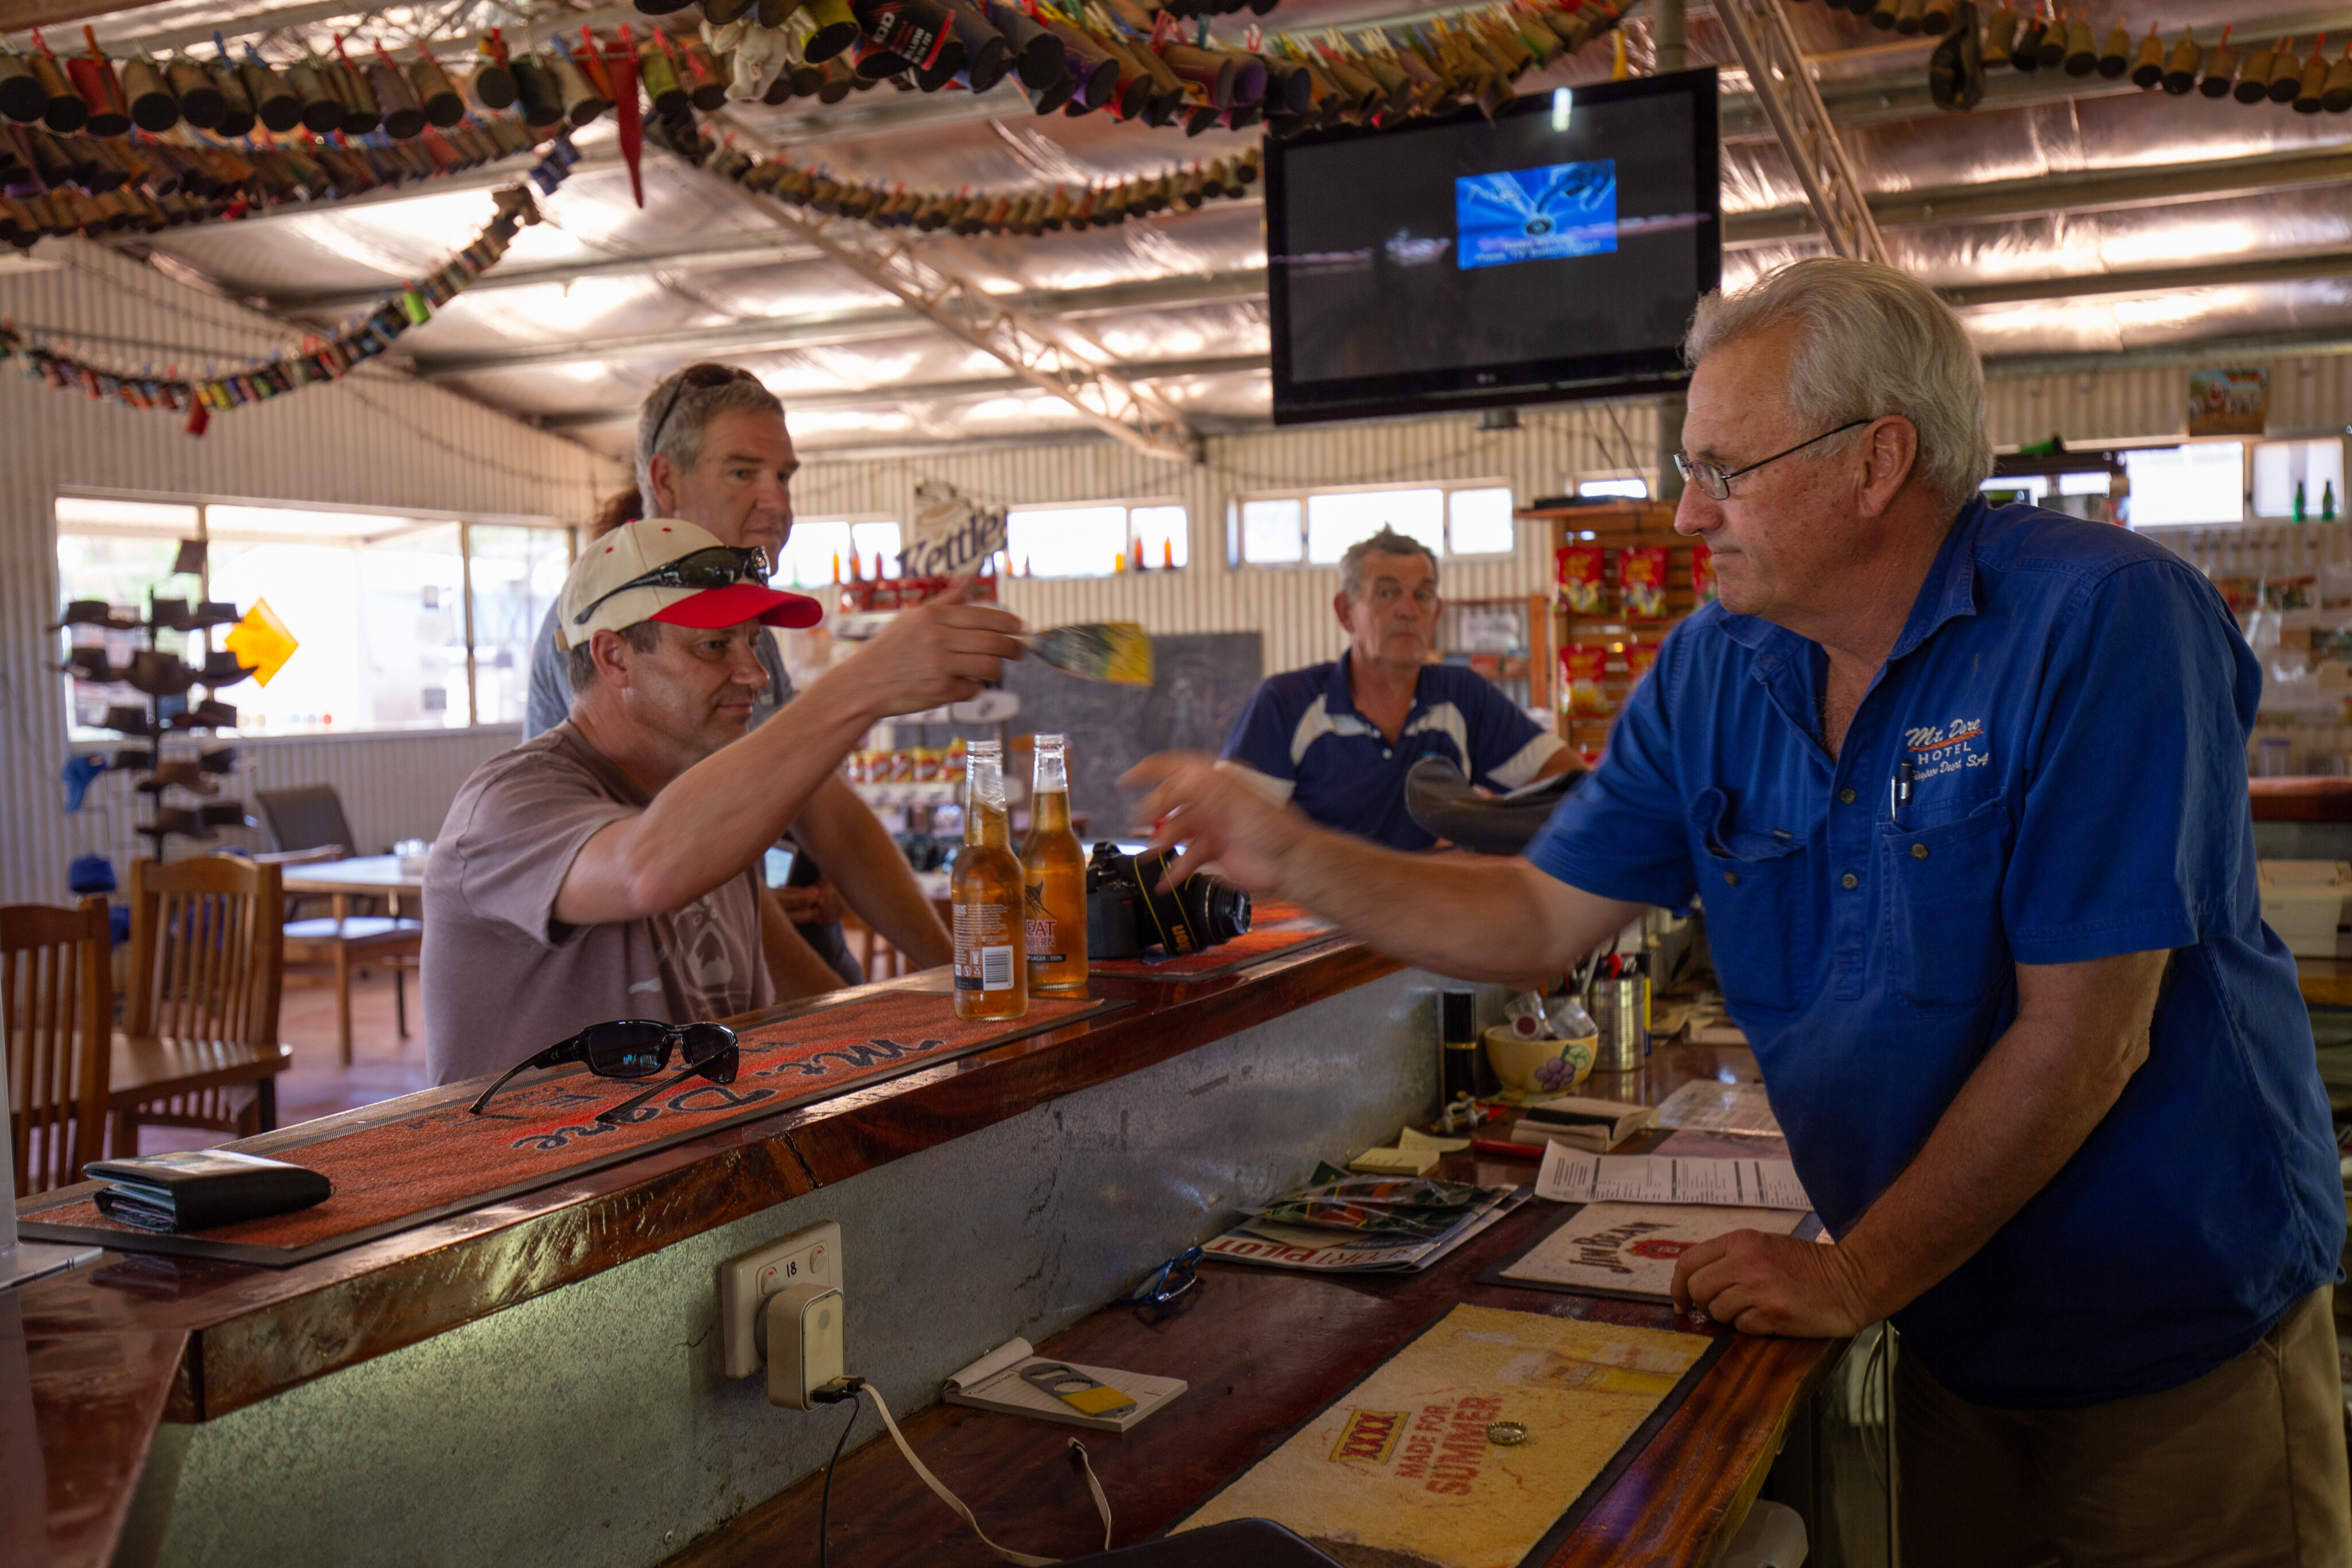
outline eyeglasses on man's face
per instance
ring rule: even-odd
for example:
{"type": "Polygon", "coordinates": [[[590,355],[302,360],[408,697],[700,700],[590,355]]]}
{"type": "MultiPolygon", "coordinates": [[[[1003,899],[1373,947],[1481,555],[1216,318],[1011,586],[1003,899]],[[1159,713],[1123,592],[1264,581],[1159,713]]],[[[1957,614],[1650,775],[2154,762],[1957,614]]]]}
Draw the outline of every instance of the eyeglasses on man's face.
{"type": "Polygon", "coordinates": [[[1731,481],[1841,434],[1874,423],[1874,415],[1853,420],[1743,467],[1729,469],[1712,460],[1694,459],[1681,452],[1675,453],[1674,463],[1685,483],[1696,485],[1713,500],[1722,501],[1729,499],[1731,481]]]}

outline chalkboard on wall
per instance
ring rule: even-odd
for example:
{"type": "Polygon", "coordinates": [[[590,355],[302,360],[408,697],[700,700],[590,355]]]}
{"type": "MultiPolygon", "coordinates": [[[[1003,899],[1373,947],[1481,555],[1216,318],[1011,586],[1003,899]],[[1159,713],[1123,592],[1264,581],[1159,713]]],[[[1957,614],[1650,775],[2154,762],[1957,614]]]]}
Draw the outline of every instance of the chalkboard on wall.
{"type": "Polygon", "coordinates": [[[1118,778],[1145,756],[1169,749],[1220,750],[1262,676],[1262,634],[1255,632],[1153,636],[1156,680],[1150,688],[1082,680],[1028,658],[1007,667],[1004,685],[1022,699],[1022,713],[1008,727],[1014,732],[1069,734],[1073,810],[1090,819],[1089,831],[1098,838],[1126,831],[1130,801],[1115,788],[1118,778]]]}

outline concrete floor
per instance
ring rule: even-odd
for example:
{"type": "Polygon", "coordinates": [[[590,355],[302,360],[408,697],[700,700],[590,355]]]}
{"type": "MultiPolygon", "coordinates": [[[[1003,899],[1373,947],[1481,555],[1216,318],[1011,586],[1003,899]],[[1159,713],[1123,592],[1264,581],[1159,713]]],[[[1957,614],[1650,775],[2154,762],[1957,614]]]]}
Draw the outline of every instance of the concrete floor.
{"type": "MultiPolygon", "coordinates": [[[[281,999],[280,1037],[294,1047],[294,1064],[278,1079],[278,1124],[281,1127],[405,1094],[428,1086],[415,974],[404,977],[410,1034],[404,1040],[397,1034],[393,984],[390,972],[379,971],[353,979],[353,1062],[348,1070],[341,1065],[336,1042],[335,994],[331,988],[286,989],[281,999]]],[[[149,1126],[140,1128],[141,1153],[204,1147],[228,1141],[227,1135],[196,1129],[149,1126]]]]}

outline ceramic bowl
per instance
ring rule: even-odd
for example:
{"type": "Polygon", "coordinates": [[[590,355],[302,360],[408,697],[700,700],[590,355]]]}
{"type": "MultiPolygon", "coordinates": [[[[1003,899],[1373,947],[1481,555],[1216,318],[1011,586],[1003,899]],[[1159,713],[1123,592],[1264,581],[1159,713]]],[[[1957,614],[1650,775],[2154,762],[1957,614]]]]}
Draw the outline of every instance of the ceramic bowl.
{"type": "Polygon", "coordinates": [[[1594,1035],[1568,1040],[1520,1038],[1507,1025],[1498,1025],[1485,1031],[1486,1052],[1496,1073],[1508,1092],[1531,1099],[1565,1093],[1586,1080],[1594,1062],[1598,1041],[1594,1035]]]}

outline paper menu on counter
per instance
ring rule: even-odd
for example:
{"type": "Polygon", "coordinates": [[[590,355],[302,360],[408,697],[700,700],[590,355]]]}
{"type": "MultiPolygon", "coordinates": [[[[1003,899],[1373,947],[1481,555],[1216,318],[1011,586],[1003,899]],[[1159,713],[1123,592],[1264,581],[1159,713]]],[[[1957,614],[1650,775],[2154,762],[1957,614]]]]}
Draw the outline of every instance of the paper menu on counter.
{"type": "Polygon", "coordinates": [[[1793,1210],[1727,1209],[1684,1206],[1594,1203],[1577,1212],[1519,1258],[1502,1266],[1494,1277],[1503,1281],[1519,1281],[1583,1292],[1669,1301],[1676,1261],[1694,1246],[1739,1229],[1783,1235],[1796,1231],[1805,1216],[1793,1210]]]}
{"type": "Polygon", "coordinates": [[[1580,1153],[1556,1143],[1548,1145],[1535,1187],[1538,1196],[1557,1202],[1583,1204],[1605,1201],[1808,1210],[1812,1207],[1789,1162],[1759,1159],[1695,1159],[1652,1155],[1612,1155],[1580,1153]]]}
{"type": "Polygon", "coordinates": [[[1722,1132],[1780,1135],[1783,1132],[1772,1111],[1763,1083],[1697,1080],[1682,1085],[1657,1108],[1656,1122],[1661,1126],[1722,1132]]]}

